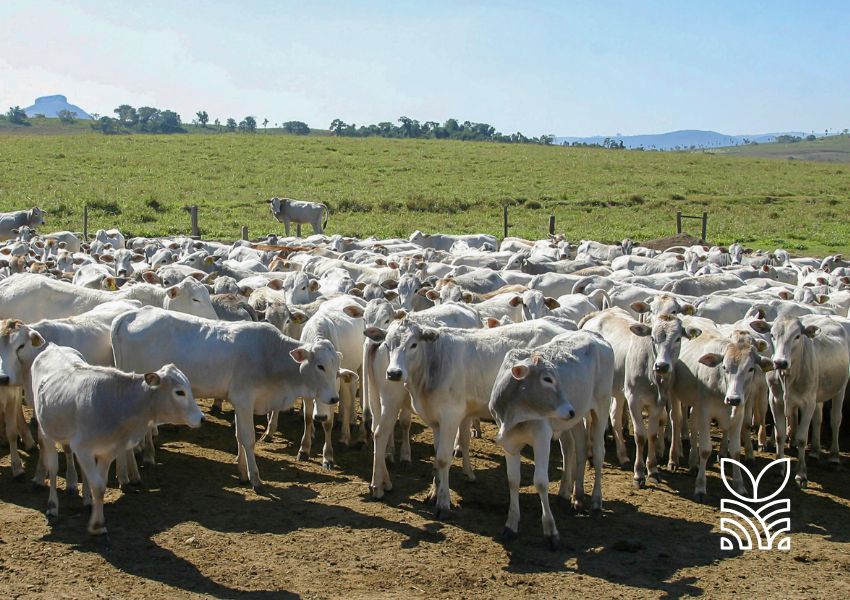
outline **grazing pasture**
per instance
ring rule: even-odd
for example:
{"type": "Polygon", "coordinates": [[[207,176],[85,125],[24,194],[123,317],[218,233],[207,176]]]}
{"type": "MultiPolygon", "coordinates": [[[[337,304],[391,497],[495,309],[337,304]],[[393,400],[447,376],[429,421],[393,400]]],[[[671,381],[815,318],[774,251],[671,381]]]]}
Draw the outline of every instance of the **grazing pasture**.
{"type": "Polygon", "coordinates": [[[510,234],[535,238],[545,234],[549,211],[556,215],[557,229],[571,239],[651,239],[674,233],[676,210],[691,214],[709,213],[708,237],[713,242],[726,244],[739,241],[758,248],[822,254],[850,251],[850,232],[844,216],[850,209],[850,165],[751,158],[719,154],[641,152],[464,142],[251,134],[149,135],[106,136],[81,129],[74,135],[29,134],[20,128],[0,130],[0,211],[36,203],[50,212],[49,228],[81,230],[83,203],[90,205],[91,229],[116,226],[133,236],[187,233],[190,219],[182,207],[196,203],[200,208],[200,225],[205,238],[234,239],[246,224],[252,238],[282,230],[263,201],[276,195],[323,202],[332,209],[328,234],[406,236],[415,229],[452,232],[484,232],[502,235],[502,205],[510,204],[510,234]]]}

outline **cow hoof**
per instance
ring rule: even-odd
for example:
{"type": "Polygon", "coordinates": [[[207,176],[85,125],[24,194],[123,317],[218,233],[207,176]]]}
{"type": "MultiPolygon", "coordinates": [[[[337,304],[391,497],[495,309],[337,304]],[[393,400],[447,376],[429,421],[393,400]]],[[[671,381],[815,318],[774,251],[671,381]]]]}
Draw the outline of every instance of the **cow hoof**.
{"type": "Polygon", "coordinates": [[[299,451],[297,455],[297,460],[300,461],[306,461],[310,458],[308,453],[303,451],[299,451]]]}
{"type": "Polygon", "coordinates": [[[25,472],[21,472],[16,475],[13,475],[12,480],[13,482],[18,483],[24,482],[25,478],[25,472]]]}
{"type": "Polygon", "coordinates": [[[107,532],[104,529],[102,532],[96,533],[90,533],[91,539],[94,544],[105,549],[111,549],[111,540],[107,532]]]}
{"type": "Polygon", "coordinates": [[[213,405],[209,410],[209,414],[215,416],[219,416],[222,414],[222,410],[217,405],[213,405]]]}
{"type": "Polygon", "coordinates": [[[384,489],[380,486],[370,486],[370,490],[372,498],[376,500],[381,500],[384,495],[384,489]]]}
{"type": "Polygon", "coordinates": [[[468,473],[470,474],[465,474],[465,478],[467,483],[475,483],[476,481],[476,476],[472,473],[468,473]]]}
{"type": "Polygon", "coordinates": [[[673,462],[668,462],[667,466],[667,470],[671,472],[676,472],[678,468],[677,464],[673,462]]]}
{"type": "Polygon", "coordinates": [[[574,499],[572,502],[572,506],[573,510],[577,513],[579,513],[583,512],[584,508],[584,504],[583,500],[578,499],[574,499]]]}
{"type": "Polygon", "coordinates": [[[438,506],[434,513],[434,518],[438,520],[445,520],[449,517],[450,511],[448,508],[443,508],[438,506]]]}
{"type": "Polygon", "coordinates": [[[651,485],[657,485],[660,483],[660,479],[658,475],[659,474],[652,474],[647,477],[647,483],[651,485]]]}
{"type": "Polygon", "coordinates": [[[54,509],[49,509],[46,513],[46,518],[49,525],[52,526],[56,525],[58,521],[58,514],[51,511],[54,509]]]}
{"type": "Polygon", "coordinates": [[[481,432],[477,430],[472,430],[471,433],[471,437],[475,439],[480,439],[482,436],[481,432]]]}
{"type": "Polygon", "coordinates": [[[843,466],[837,458],[835,459],[830,459],[827,465],[830,470],[834,472],[839,472],[843,471],[843,466]]]}
{"type": "Polygon", "coordinates": [[[502,539],[505,541],[510,541],[514,540],[518,537],[518,533],[510,528],[506,526],[503,530],[502,535],[502,539]]]}
{"type": "Polygon", "coordinates": [[[137,494],[141,491],[138,487],[129,483],[127,484],[120,484],[119,488],[120,488],[121,492],[125,494],[137,494]]]}
{"type": "Polygon", "coordinates": [[[265,493],[265,487],[263,483],[260,483],[256,485],[252,484],[252,488],[254,492],[258,495],[264,495],[265,493]]]}
{"type": "Polygon", "coordinates": [[[78,490],[77,486],[71,486],[73,487],[68,487],[65,491],[66,496],[71,497],[69,498],[74,498],[78,496],[78,490]]]}
{"type": "Polygon", "coordinates": [[[322,468],[327,471],[333,470],[335,466],[334,462],[329,460],[323,460],[322,464],[322,468]]]}
{"type": "Polygon", "coordinates": [[[808,483],[807,478],[799,476],[794,477],[797,484],[800,489],[805,489],[808,487],[808,483]]]}
{"type": "Polygon", "coordinates": [[[707,499],[707,494],[704,492],[695,492],[694,497],[695,501],[699,503],[705,503],[707,499]]]}
{"type": "Polygon", "coordinates": [[[453,456],[456,458],[462,458],[463,454],[463,453],[462,449],[458,448],[455,448],[453,451],[453,456]]]}
{"type": "Polygon", "coordinates": [[[560,539],[559,535],[553,535],[551,536],[544,536],[545,540],[547,541],[548,545],[550,551],[556,551],[560,550],[561,546],[560,539]]]}
{"type": "Polygon", "coordinates": [[[635,488],[642,489],[646,487],[646,479],[642,477],[638,478],[633,479],[633,485],[635,488]]]}
{"type": "Polygon", "coordinates": [[[627,459],[620,459],[619,462],[619,467],[622,469],[630,469],[632,465],[631,466],[631,461],[627,459]]]}
{"type": "Polygon", "coordinates": [[[40,483],[35,481],[31,481],[30,487],[33,492],[41,492],[49,488],[44,483],[40,483]]]}
{"type": "Polygon", "coordinates": [[[602,517],[602,508],[600,507],[593,507],[591,511],[591,517],[597,519],[598,519],[602,517]]]}
{"type": "Polygon", "coordinates": [[[366,444],[364,440],[359,440],[352,445],[352,448],[357,451],[359,451],[363,449],[364,448],[366,444]]]}
{"type": "Polygon", "coordinates": [[[142,465],[142,467],[146,469],[150,469],[155,468],[156,464],[155,460],[151,459],[144,459],[142,465]]]}
{"type": "Polygon", "coordinates": [[[401,459],[399,463],[399,466],[403,468],[409,468],[411,464],[411,460],[409,459],[401,459]]]}

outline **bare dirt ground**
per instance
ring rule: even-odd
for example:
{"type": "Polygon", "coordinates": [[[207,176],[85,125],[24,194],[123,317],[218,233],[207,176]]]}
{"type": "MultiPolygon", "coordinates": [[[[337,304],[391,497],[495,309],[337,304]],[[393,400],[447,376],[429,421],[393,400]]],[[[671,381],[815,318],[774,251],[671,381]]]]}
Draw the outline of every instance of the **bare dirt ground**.
{"type": "MultiPolygon", "coordinates": [[[[174,598],[207,596],[224,598],[439,597],[674,597],[694,595],[713,597],[850,597],[850,474],[811,464],[809,489],[801,492],[790,483],[786,491],[792,506],[791,552],[721,552],[718,507],[723,488],[715,466],[709,473],[709,504],[692,501],[693,477],[685,472],[662,472],[662,484],[642,490],[633,489],[631,472],[605,462],[603,516],[578,515],[551,497],[564,548],[552,552],[543,544],[539,502],[531,484],[531,461],[523,462],[522,523],[519,539],[505,543],[500,537],[507,511],[508,493],[501,450],[492,442],[494,427],[484,424],[484,439],[471,442],[478,482],[465,483],[458,464],[452,470],[453,501],[458,505],[446,522],[435,521],[423,500],[431,479],[430,432],[414,424],[413,465],[391,468],[395,489],[381,502],[369,500],[370,452],[337,448],[337,470],[324,473],[318,459],[300,463],[295,457],[301,432],[300,414],[281,417],[282,433],[271,443],[258,445],[258,464],[269,493],[260,497],[238,483],[230,412],[211,419],[199,430],[162,431],[157,467],[142,472],[148,490],[133,495],[109,488],[105,510],[111,545],[93,543],[85,533],[86,517],[81,500],[60,496],[60,523],[51,529],[43,516],[48,493],[11,481],[8,456],[0,458],[0,598],[174,598]]],[[[550,476],[557,482],[560,465],[553,459],[550,476]]],[[[28,475],[34,470],[34,452],[27,459],[28,475]]],[[[771,456],[759,454],[759,469],[771,456]]]]}

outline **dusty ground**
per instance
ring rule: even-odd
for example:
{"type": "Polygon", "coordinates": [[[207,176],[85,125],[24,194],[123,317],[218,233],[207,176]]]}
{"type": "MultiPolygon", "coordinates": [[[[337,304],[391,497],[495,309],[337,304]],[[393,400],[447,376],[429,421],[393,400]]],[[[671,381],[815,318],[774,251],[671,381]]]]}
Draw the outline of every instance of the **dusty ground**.
{"type": "MultiPolygon", "coordinates": [[[[43,515],[48,493],[11,481],[8,456],[0,460],[0,598],[66,597],[165,598],[208,596],[225,598],[336,597],[498,597],[521,596],[660,597],[688,595],[766,597],[850,597],[850,474],[812,465],[808,491],[787,490],[793,508],[791,552],[724,552],[719,549],[718,509],[722,485],[714,468],[709,477],[710,504],[698,504],[691,500],[693,477],[684,472],[662,474],[664,481],[653,489],[633,490],[630,473],[606,463],[603,516],[576,514],[552,499],[565,548],[554,553],[542,545],[539,502],[531,486],[531,462],[523,461],[522,530],[519,539],[505,544],[499,539],[507,511],[507,488],[500,451],[491,441],[494,428],[485,424],[485,440],[472,440],[478,482],[465,484],[458,465],[451,470],[457,508],[446,522],[435,522],[423,500],[431,477],[429,432],[415,425],[414,462],[409,468],[391,467],[395,488],[382,503],[367,499],[370,456],[366,450],[337,451],[338,470],[323,473],[318,459],[303,463],[295,459],[301,427],[298,414],[282,418],[283,434],[258,448],[258,464],[269,493],[263,498],[238,483],[234,461],[235,441],[227,420],[213,418],[199,430],[163,431],[157,466],[142,473],[149,490],[135,495],[109,489],[105,513],[111,536],[110,547],[92,543],[85,532],[86,517],[79,499],[60,498],[60,523],[51,530],[43,515]]],[[[558,480],[558,465],[552,460],[552,480],[558,480]]],[[[767,463],[768,455],[759,455],[759,467],[767,463]]],[[[35,457],[26,461],[31,474],[35,457]]]]}

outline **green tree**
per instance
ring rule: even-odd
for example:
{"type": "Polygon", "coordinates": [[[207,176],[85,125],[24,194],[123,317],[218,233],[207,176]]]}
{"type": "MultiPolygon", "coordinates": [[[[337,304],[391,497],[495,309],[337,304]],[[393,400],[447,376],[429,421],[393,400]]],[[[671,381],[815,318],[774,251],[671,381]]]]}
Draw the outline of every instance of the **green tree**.
{"type": "Polygon", "coordinates": [[[237,127],[237,122],[232,118],[228,118],[226,122],[226,127],[228,131],[235,131],[237,127]]]}
{"type": "Polygon", "coordinates": [[[138,123],[139,119],[136,109],[130,105],[124,104],[116,108],[113,112],[118,115],[118,120],[126,127],[133,127],[138,123]]]}
{"type": "Polygon", "coordinates": [[[343,131],[349,127],[345,122],[338,118],[335,118],[331,123],[329,127],[330,132],[336,135],[343,135],[343,131]]]}
{"type": "Polygon", "coordinates": [[[263,128],[266,129],[269,122],[269,120],[268,118],[264,118],[263,123],[263,128]]]}
{"type": "Polygon", "coordinates": [[[215,128],[216,127],[219,131],[221,128],[221,124],[220,119],[216,118],[214,121],[215,128]]]}
{"type": "Polygon", "coordinates": [[[66,109],[64,109],[56,113],[61,123],[72,124],[76,122],[77,113],[66,109]]]}
{"type": "Polygon", "coordinates": [[[150,128],[152,123],[156,123],[160,117],[160,110],[154,107],[145,106],[140,108],[137,110],[138,122],[139,126],[142,131],[148,131],[150,128]]]}
{"type": "Polygon", "coordinates": [[[306,123],[298,121],[290,121],[282,123],[281,127],[284,131],[291,134],[300,135],[308,135],[310,132],[310,128],[306,123]]]}
{"type": "Polygon", "coordinates": [[[198,111],[196,114],[198,122],[199,122],[202,128],[206,128],[209,118],[207,111],[198,111]]]}
{"type": "Polygon", "coordinates": [[[25,111],[18,106],[13,106],[15,107],[10,107],[5,116],[8,121],[15,124],[24,125],[30,125],[25,111]]]}
{"type": "Polygon", "coordinates": [[[182,128],[182,124],[180,115],[173,111],[169,110],[165,110],[160,113],[157,123],[157,130],[163,133],[176,133],[186,131],[182,128]]]}
{"type": "Polygon", "coordinates": [[[250,133],[256,132],[257,125],[256,120],[253,116],[246,116],[238,125],[240,131],[250,133]]]}
{"type": "Polygon", "coordinates": [[[120,121],[117,119],[106,116],[105,115],[90,125],[93,129],[107,135],[120,133],[122,127],[120,121]]]}

